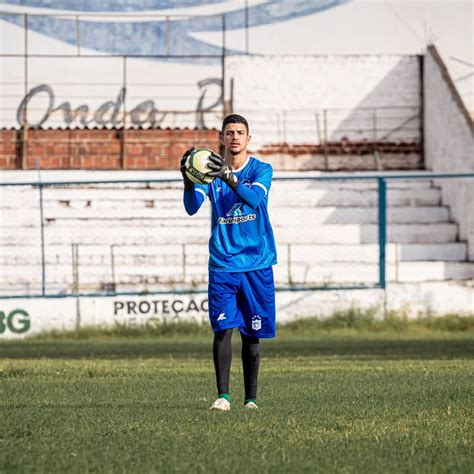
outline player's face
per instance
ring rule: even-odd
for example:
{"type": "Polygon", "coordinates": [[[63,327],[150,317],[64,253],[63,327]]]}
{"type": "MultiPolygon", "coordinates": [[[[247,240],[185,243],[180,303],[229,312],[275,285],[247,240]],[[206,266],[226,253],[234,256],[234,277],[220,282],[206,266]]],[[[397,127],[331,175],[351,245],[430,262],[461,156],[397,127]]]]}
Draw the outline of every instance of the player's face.
{"type": "Polygon", "coordinates": [[[244,124],[236,123],[227,124],[224,130],[221,135],[221,140],[223,145],[225,149],[233,155],[237,155],[242,152],[245,151],[250,140],[250,136],[248,134],[246,126],[244,124]]]}

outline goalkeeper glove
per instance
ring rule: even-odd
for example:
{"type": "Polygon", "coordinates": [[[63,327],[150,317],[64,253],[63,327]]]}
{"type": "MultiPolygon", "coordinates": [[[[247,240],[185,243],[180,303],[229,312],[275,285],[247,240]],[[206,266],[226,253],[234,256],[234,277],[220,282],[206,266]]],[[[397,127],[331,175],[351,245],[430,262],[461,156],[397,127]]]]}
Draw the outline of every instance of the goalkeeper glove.
{"type": "Polygon", "coordinates": [[[180,164],[180,171],[182,175],[183,179],[184,187],[185,190],[188,190],[192,188],[194,184],[189,178],[186,173],[186,168],[185,163],[187,159],[190,154],[194,149],[194,147],[192,147],[183,154],[180,164]]]}
{"type": "Polygon", "coordinates": [[[229,164],[227,164],[221,156],[213,152],[209,157],[209,162],[206,166],[213,171],[208,173],[209,176],[217,177],[219,178],[235,191],[236,191],[239,182],[237,177],[233,174],[232,169],[229,164]]]}

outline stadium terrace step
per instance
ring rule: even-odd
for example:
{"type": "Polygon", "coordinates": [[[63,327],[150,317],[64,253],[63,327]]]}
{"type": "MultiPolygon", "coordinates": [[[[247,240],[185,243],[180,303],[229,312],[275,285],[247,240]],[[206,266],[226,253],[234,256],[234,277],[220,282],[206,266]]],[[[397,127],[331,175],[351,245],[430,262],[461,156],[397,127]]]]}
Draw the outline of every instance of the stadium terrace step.
{"type": "MultiPolygon", "coordinates": [[[[103,209],[57,209],[45,209],[43,213],[46,224],[54,221],[58,222],[65,221],[74,226],[74,221],[90,221],[92,224],[95,221],[106,221],[111,223],[111,225],[124,225],[124,221],[138,222],[142,225],[153,226],[156,222],[175,221],[179,221],[185,224],[188,219],[182,215],[178,214],[175,209],[123,209],[119,208],[105,212],[103,209]]],[[[9,226],[21,223],[35,225],[39,225],[40,219],[40,215],[38,210],[31,210],[19,212],[18,210],[10,209],[1,211],[2,225],[9,226]]],[[[193,222],[209,222],[209,215],[205,211],[193,216],[193,222]]]]}
{"type": "MultiPolygon", "coordinates": [[[[377,263],[379,259],[379,247],[375,244],[352,244],[342,245],[296,244],[278,245],[278,258],[281,265],[294,262],[305,262],[317,265],[321,263],[335,262],[360,263],[377,263]]],[[[465,261],[467,252],[467,245],[461,241],[451,243],[413,244],[387,244],[386,249],[386,262],[393,263],[403,261],[465,261]]]]}
{"type": "MultiPolygon", "coordinates": [[[[284,224],[297,226],[304,222],[310,222],[314,225],[337,224],[369,224],[378,222],[378,210],[375,208],[359,207],[354,206],[350,207],[330,207],[298,208],[280,207],[272,211],[272,221],[274,225],[284,224]]],[[[389,224],[408,223],[414,223],[419,224],[424,223],[449,222],[449,213],[447,207],[437,207],[399,207],[387,209],[387,221],[389,224]]]]}
{"type": "MultiPolygon", "coordinates": [[[[198,222],[163,222],[152,226],[150,221],[143,222],[139,220],[131,222],[97,220],[71,221],[63,221],[52,222],[45,226],[44,231],[46,245],[69,244],[94,244],[98,242],[134,245],[150,245],[198,243],[208,243],[210,224],[204,221],[198,222]]],[[[318,227],[307,221],[296,226],[297,233],[294,226],[281,225],[277,221],[273,226],[277,242],[285,242],[323,244],[358,244],[378,242],[378,226],[374,224],[325,224],[318,227]]],[[[436,243],[457,241],[458,232],[457,225],[453,223],[431,223],[427,224],[388,224],[387,229],[387,243],[436,243]]],[[[36,227],[17,226],[15,227],[4,227],[0,237],[0,246],[11,244],[32,244],[40,241],[40,229],[36,227]]]]}
{"type": "MultiPolygon", "coordinates": [[[[354,263],[350,264],[334,262],[312,265],[307,262],[296,262],[291,265],[290,274],[284,264],[275,267],[275,281],[277,285],[313,285],[324,286],[376,284],[379,278],[379,269],[377,263],[354,263]]],[[[201,265],[188,267],[186,274],[179,274],[169,267],[158,274],[151,269],[147,271],[141,269],[119,268],[116,274],[114,287],[118,289],[132,285],[136,289],[138,285],[143,291],[150,291],[154,288],[162,290],[187,287],[201,284],[205,285],[207,281],[207,269],[201,265]]],[[[458,280],[469,280],[474,278],[474,262],[431,262],[422,261],[418,262],[401,262],[387,265],[387,282],[412,282],[458,280]]],[[[41,272],[38,266],[22,267],[18,270],[26,270],[28,274],[15,271],[8,276],[0,275],[1,294],[8,294],[12,290],[22,293],[39,291],[41,287],[41,272]]],[[[90,266],[79,275],[79,291],[104,291],[112,286],[113,279],[110,272],[104,272],[103,266],[90,266]]],[[[55,268],[47,271],[46,289],[65,293],[72,292],[74,286],[72,275],[64,273],[62,268],[55,268]]]]}
{"type": "MultiPolygon", "coordinates": [[[[211,214],[209,203],[194,217],[187,216],[182,206],[182,187],[180,183],[164,184],[128,184],[71,186],[56,186],[43,189],[45,223],[44,231],[47,291],[69,293],[73,289],[72,244],[79,244],[79,291],[103,291],[111,286],[114,274],[117,291],[149,291],[205,285],[207,281],[207,264],[211,214]],[[114,260],[113,272],[111,252],[114,260]]],[[[277,285],[299,284],[303,285],[372,284],[378,282],[378,200],[376,180],[322,181],[273,181],[269,204],[278,247],[279,263],[275,268],[277,285]]],[[[387,181],[387,239],[386,256],[388,281],[421,281],[474,278],[473,263],[466,262],[467,244],[458,241],[458,227],[451,219],[449,208],[441,206],[441,190],[428,180],[413,181],[387,181]]],[[[41,238],[38,188],[7,187],[3,189],[0,201],[0,294],[37,292],[41,290],[41,238]]]]}
{"type": "MultiPolygon", "coordinates": [[[[320,283],[327,286],[342,284],[370,283],[375,284],[379,281],[378,264],[351,264],[335,262],[316,265],[305,263],[291,265],[291,282],[295,285],[299,284],[303,285],[320,283]]],[[[469,280],[474,278],[474,262],[425,262],[401,262],[397,265],[389,263],[386,268],[386,281],[391,282],[412,282],[458,280],[469,280]]],[[[275,270],[275,278],[277,282],[289,281],[288,271],[281,267],[275,270]]]]}
{"type": "MultiPolygon", "coordinates": [[[[378,207],[378,194],[376,190],[350,190],[340,189],[330,190],[318,189],[310,190],[306,189],[299,192],[290,193],[286,192],[282,195],[276,193],[272,193],[269,203],[270,209],[277,209],[282,206],[289,207],[317,207],[333,206],[346,208],[347,207],[378,207]]],[[[387,202],[390,207],[409,206],[438,206],[441,202],[441,194],[440,190],[435,188],[423,189],[407,189],[405,190],[389,188],[387,192],[387,202]]]]}
{"type": "MultiPolygon", "coordinates": [[[[178,213],[184,215],[182,203],[182,188],[168,189],[96,189],[66,187],[61,189],[53,188],[44,188],[43,195],[45,209],[107,209],[112,211],[118,209],[174,209],[178,213]]],[[[325,187],[323,182],[317,183],[319,187],[314,187],[314,183],[298,182],[299,188],[288,182],[274,182],[269,206],[276,209],[280,206],[293,207],[335,206],[340,207],[376,207],[378,202],[377,189],[368,182],[364,187],[354,186],[347,188],[340,186],[325,187]]],[[[395,187],[390,182],[387,188],[387,199],[389,207],[406,206],[438,206],[441,201],[441,193],[439,188],[429,187],[395,187]]],[[[39,210],[38,189],[9,188],[3,192],[3,198],[0,202],[0,211],[4,209],[39,210]]]]}
{"type": "MultiPolygon", "coordinates": [[[[284,242],[324,244],[347,244],[378,243],[378,226],[373,224],[360,225],[354,224],[329,224],[316,228],[309,223],[298,225],[298,232],[296,233],[288,226],[273,225],[277,242],[284,242]]],[[[451,223],[443,224],[396,224],[387,226],[387,243],[432,243],[451,242],[456,241],[458,230],[456,225],[451,223]]]]}
{"type": "MultiPolygon", "coordinates": [[[[83,209],[77,208],[56,208],[44,210],[44,217],[47,223],[53,221],[60,223],[63,219],[75,226],[74,220],[101,221],[106,221],[111,225],[125,226],[129,220],[132,225],[136,221],[142,226],[153,226],[167,221],[187,223],[188,219],[177,213],[175,209],[160,208],[156,209],[139,209],[121,208],[111,209],[104,215],[104,209],[92,208],[83,209]]],[[[310,208],[280,207],[272,209],[272,221],[275,226],[281,223],[298,225],[302,222],[310,221],[314,226],[326,224],[374,223],[378,222],[378,212],[376,208],[360,207],[318,207],[310,208]]],[[[388,208],[387,213],[388,223],[415,223],[448,222],[449,216],[448,207],[404,207],[388,208]]],[[[38,210],[25,210],[20,213],[15,209],[5,209],[1,211],[2,222],[4,226],[14,225],[20,222],[26,224],[37,224],[40,218],[38,210]]],[[[199,224],[209,225],[209,215],[205,211],[192,217],[192,223],[199,224]]]]}
{"type": "MultiPolygon", "coordinates": [[[[131,245],[104,244],[100,245],[80,245],[78,249],[80,266],[99,265],[111,268],[113,251],[114,264],[141,267],[151,266],[157,270],[170,265],[179,268],[189,265],[207,265],[208,255],[208,248],[207,244],[131,245]]],[[[282,243],[277,246],[278,259],[281,265],[286,265],[288,261],[304,261],[317,264],[324,262],[340,262],[371,263],[378,262],[379,249],[377,244],[347,244],[343,245],[327,244],[308,244],[282,243]]],[[[416,244],[387,244],[386,249],[386,262],[413,261],[465,261],[467,253],[467,245],[463,242],[452,242],[450,243],[416,244]]],[[[21,265],[40,265],[42,260],[41,247],[37,246],[12,245],[0,247],[0,265],[4,268],[21,265]]],[[[45,254],[46,265],[72,265],[72,250],[70,246],[60,245],[52,245],[47,247],[45,254]]]]}

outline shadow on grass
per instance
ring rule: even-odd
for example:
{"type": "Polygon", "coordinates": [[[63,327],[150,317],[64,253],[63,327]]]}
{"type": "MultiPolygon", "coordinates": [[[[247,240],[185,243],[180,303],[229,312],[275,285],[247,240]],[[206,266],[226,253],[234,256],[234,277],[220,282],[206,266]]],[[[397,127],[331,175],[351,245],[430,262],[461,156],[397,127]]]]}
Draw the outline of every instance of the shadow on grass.
{"type": "MultiPolygon", "coordinates": [[[[474,335],[460,338],[448,335],[444,337],[395,339],[386,338],[343,337],[324,337],[304,338],[292,337],[262,342],[263,357],[336,357],[352,359],[383,359],[390,360],[413,359],[441,359],[474,358],[474,335]]],[[[168,340],[163,338],[95,340],[73,341],[12,341],[0,343],[0,358],[13,359],[34,359],[39,358],[68,359],[93,358],[97,359],[170,358],[211,358],[212,336],[208,338],[168,340]]],[[[236,339],[233,353],[237,355],[241,345],[236,339]]]]}

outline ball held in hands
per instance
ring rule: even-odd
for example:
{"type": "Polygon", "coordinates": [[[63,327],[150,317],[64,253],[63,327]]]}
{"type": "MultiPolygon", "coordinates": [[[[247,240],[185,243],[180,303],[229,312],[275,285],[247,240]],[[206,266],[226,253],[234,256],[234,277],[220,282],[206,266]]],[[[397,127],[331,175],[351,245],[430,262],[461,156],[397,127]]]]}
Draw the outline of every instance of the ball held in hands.
{"type": "Polygon", "coordinates": [[[192,183],[199,184],[208,184],[214,180],[215,176],[211,175],[210,168],[209,169],[210,158],[214,153],[213,151],[207,148],[192,148],[186,152],[183,156],[181,167],[183,175],[183,179],[186,179],[192,183]]]}

